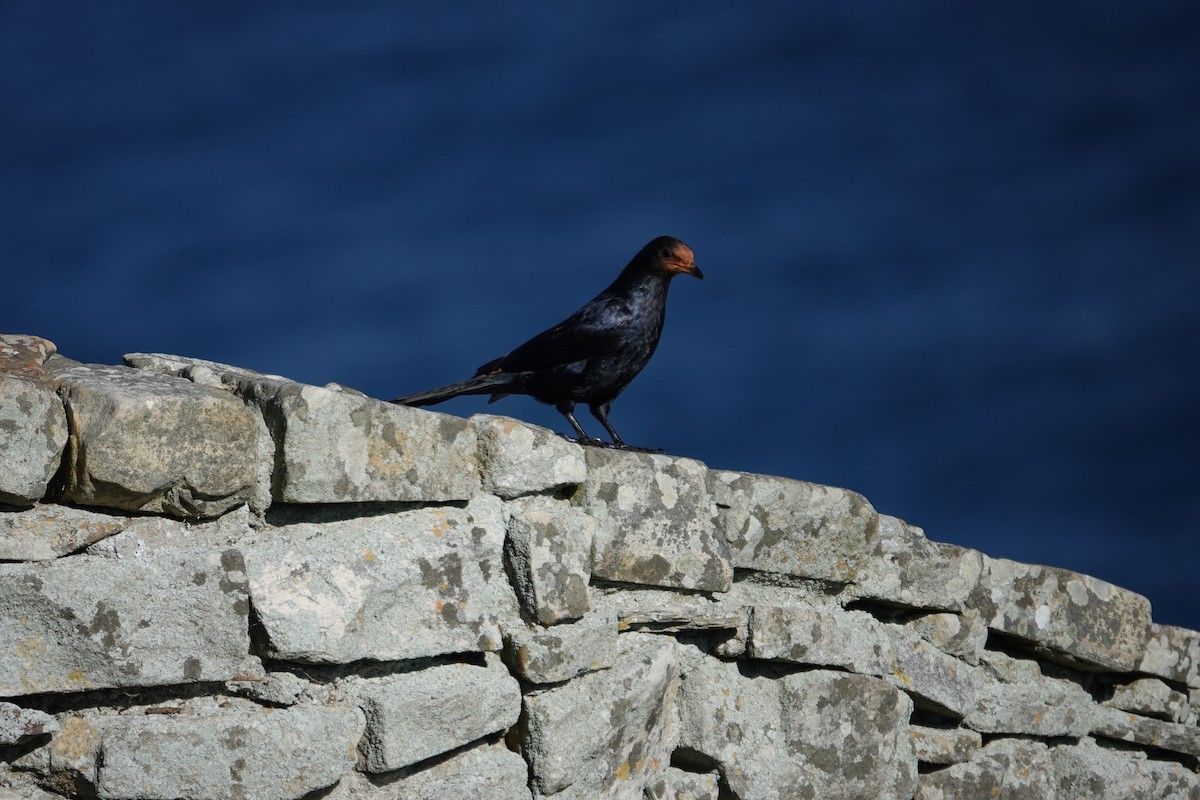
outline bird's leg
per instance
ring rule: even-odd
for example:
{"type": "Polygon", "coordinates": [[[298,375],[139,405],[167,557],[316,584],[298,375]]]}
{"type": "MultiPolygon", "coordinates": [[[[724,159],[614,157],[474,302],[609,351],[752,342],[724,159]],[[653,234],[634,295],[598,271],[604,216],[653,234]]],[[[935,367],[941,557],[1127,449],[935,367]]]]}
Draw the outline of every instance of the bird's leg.
{"type": "Polygon", "coordinates": [[[564,415],[577,434],[579,443],[587,445],[606,445],[600,439],[590,439],[586,434],[576,419],[573,413],[575,402],[571,400],[565,400],[556,404],[557,410],[564,415]]]}
{"type": "Polygon", "coordinates": [[[604,427],[611,437],[613,445],[618,448],[629,449],[629,446],[625,444],[619,435],[612,426],[607,417],[611,403],[604,403],[602,404],[590,404],[589,408],[594,417],[601,422],[604,427]]]}

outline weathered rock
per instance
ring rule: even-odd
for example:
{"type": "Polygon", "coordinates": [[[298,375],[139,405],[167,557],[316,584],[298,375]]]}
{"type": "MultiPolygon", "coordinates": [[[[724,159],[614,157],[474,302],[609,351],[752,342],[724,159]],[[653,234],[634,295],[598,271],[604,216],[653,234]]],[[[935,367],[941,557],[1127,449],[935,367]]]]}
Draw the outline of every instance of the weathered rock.
{"type": "Polygon", "coordinates": [[[915,800],[958,800],[962,798],[1003,798],[1007,800],[1044,800],[1057,797],[1052,772],[1052,759],[1046,744],[1014,739],[1001,739],[987,745],[975,753],[971,760],[953,765],[938,771],[922,774],[919,779],[915,800]]]}
{"type": "Polygon", "coordinates": [[[0,650],[0,697],[110,687],[149,686],[229,679],[249,648],[245,567],[239,550],[193,550],[165,552],[143,560],[119,561],[89,556],[22,564],[0,564],[0,640],[12,644],[0,650]]]}
{"type": "Polygon", "coordinates": [[[1044,647],[1072,665],[1129,672],[1137,668],[1142,660],[1149,634],[1150,604],[1146,598],[1096,578],[1056,568],[1024,564],[1002,559],[985,558],[987,576],[973,598],[973,604],[981,613],[988,627],[1044,647]]]}
{"type": "Polygon", "coordinates": [[[242,663],[232,678],[225,683],[226,691],[266,704],[281,706],[295,705],[304,693],[313,687],[313,683],[291,672],[267,670],[257,656],[248,656],[242,663]]]}
{"type": "Polygon", "coordinates": [[[659,778],[649,783],[645,791],[645,800],[719,800],[719,785],[717,773],[704,774],[686,771],[673,767],[667,767],[659,778]]]}
{"type": "Polygon", "coordinates": [[[181,798],[297,798],[322,787],[332,785],[354,768],[356,748],[364,726],[359,711],[343,707],[321,707],[308,705],[276,710],[253,708],[214,709],[206,715],[152,715],[111,718],[102,725],[101,756],[96,778],[100,798],[158,799],[181,798]]]}
{"type": "Polygon", "coordinates": [[[1085,737],[1077,746],[1055,746],[1050,750],[1055,790],[1054,797],[1058,800],[1129,800],[1133,798],[1144,798],[1156,800],[1196,800],[1200,795],[1200,780],[1195,773],[1178,763],[1130,757],[1126,754],[1108,747],[1100,747],[1095,740],[1085,737]]]}
{"type": "Polygon", "coordinates": [[[202,360],[154,354],[128,354],[125,362],[142,370],[179,375],[222,385],[260,411],[275,439],[276,453],[272,483],[275,502],[310,503],[385,501],[414,501],[437,502],[467,500],[479,491],[476,430],[466,421],[453,416],[381,402],[349,391],[305,385],[282,378],[202,360]]]}
{"type": "Polygon", "coordinates": [[[705,659],[686,673],[680,696],[681,723],[680,747],[696,751],[718,762],[731,790],[741,800],[764,800],[778,798],[908,800],[913,794],[916,778],[916,760],[907,728],[913,704],[905,694],[881,680],[856,674],[817,670],[779,676],[769,671],[757,671],[742,664],[705,659]]]}
{"type": "Polygon", "coordinates": [[[29,561],[54,559],[76,551],[124,529],[131,521],[129,517],[105,514],[59,505],[41,505],[26,510],[0,511],[0,561],[29,561]]]}
{"type": "Polygon", "coordinates": [[[944,652],[962,659],[972,665],[978,664],[987,639],[987,628],[982,623],[976,613],[970,610],[967,614],[944,613],[932,613],[917,618],[905,624],[906,628],[944,652]]]}
{"type": "Polygon", "coordinates": [[[977,698],[973,677],[968,666],[933,647],[903,627],[879,622],[866,613],[849,611],[837,612],[805,608],[776,608],[760,606],[754,608],[750,624],[750,655],[755,658],[813,665],[842,667],[861,674],[882,677],[940,712],[961,716],[974,706],[977,698]]]}
{"type": "Polygon", "coordinates": [[[347,663],[362,659],[389,661],[460,652],[500,649],[499,620],[507,614],[516,617],[516,600],[506,578],[502,561],[504,527],[500,500],[482,495],[464,508],[436,507],[281,526],[243,540],[254,610],[268,639],[268,654],[284,660],[321,663],[347,663]]]}
{"type": "Polygon", "coordinates": [[[550,430],[505,417],[489,415],[476,415],[469,420],[477,432],[483,489],[506,499],[577,485],[584,482],[587,472],[583,448],[550,430]]]}
{"type": "Polygon", "coordinates": [[[81,504],[157,513],[183,518],[213,517],[247,501],[252,496],[257,472],[256,458],[258,429],[253,413],[230,394],[169,376],[157,375],[119,366],[83,365],[55,356],[46,365],[64,401],[70,430],[64,461],[64,499],[81,504]]]}
{"type": "Polygon", "coordinates": [[[730,545],[734,567],[840,582],[855,581],[875,553],[878,543],[878,521],[876,512],[865,498],[851,491],[778,477],[726,471],[710,471],[710,487],[718,508],[717,528],[730,545]]]}
{"type": "Polygon", "coordinates": [[[55,344],[39,337],[20,335],[0,335],[0,461],[5,467],[0,473],[0,502],[24,505],[38,501],[46,495],[49,484],[60,466],[68,432],[64,409],[44,371],[43,364],[56,351],[55,344]]]}
{"type": "Polygon", "coordinates": [[[593,519],[566,502],[544,497],[531,497],[511,501],[505,504],[508,531],[506,549],[518,597],[527,616],[545,626],[583,616],[590,608],[588,591],[592,542],[595,530],[593,519]]]}
{"type": "Polygon", "coordinates": [[[11,703],[0,701],[0,746],[16,744],[35,737],[59,731],[59,725],[53,716],[35,709],[25,709],[11,703]]]}
{"type": "Polygon", "coordinates": [[[956,612],[963,612],[982,575],[983,555],[967,548],[928,540],[921,529],[889,515],[879,514],[878,519],[878,549],[858,575],[851,590],[856,596],[886,601],[907,607],[956,612]]]}
{"type": "Polygon", "coordinates": [[[1145,651],[1137,670],[1182,683],[1190,687],[1200,688],[1200,632],[1173,626],[1150,624],[1145,651]]]}
{"type": "Polygon", "coordinates": [[[679,683],[679,666],[673,639],[637,634],[625,634],[620,641],[628,648],[610,669],[585,674],[561,686],[526,694],[524,702],[526,719],[522,745],[531,770],[536,798],[553,796],[562,800],[590,800],[597,797],[641,800],[645,786],[658,780],[670,759],[678,732],[675,720],[675,699],[679,683]]]}
{"type": "Polygon", "coordinates": [[[408,766],[509,728],[516,723],[521,711],[521,687],[494,655],[485,667],[468,664],[449,664],[376,678],[354,678],[343,685],[360,703],[366,717],[366,732],[360,746],[362,768],[370,773],[388,772],[408,766]]]}
{"type": "Polygon", "coordinates": [[[1114,687],[1113,696],[1103,704],[1108,706],[1135,714],[1157,718],[1172,722],[1185,722],[1190,712],[1189,699],[1187,694],[1175,690],[1161,680],[1150,678],[1141,678],[1114,687]]]}
{"type": "Polygon", "coordinates": [[[510,667],[526,681],[537,684],[557,683],[568,680],[581,674],[612,666],[618,652],[618,629],[615,613],[591,613],[576,622],[557,625],[547,630],[534,627],[512,626],[505,630],[505,658],[510,667]]]}
{"type": "Polygon", "coordinates": [[[713,604],[703,605],[686,602],[655,608],[634,608],[620,614],[617,625],[621,631],[630,630],[657,633],[703,632],[712,635],[715,656],[734,657],[744,655],[749,635],[750,608],[731,604],[713,604]]]}
{"type": "Polygon", "coordinates": [[[714,509],[706,484],[706,467],[694,460],[608,449],[588,448],[586,454],[589,472],[585,485],[584,507],[597,521],[592,558],[592,574],[609,580],[646,585],[721,592],[728,591],[734,576],[727,545],[713,528],[714,509]]]}
{"type": "Polygon", "coordinates": [[[1112,708],[1097,706],[1092,714],[1090,731],[1093,735],[1121,741],[1133,742],[1137,744],[1200,758],[1200,731],[1195,727],[1145,717],[1112,708]]]}
{"type": "Polygon", "coordinates": [[[430,764],[423,764],[386,775],[368,777],[359,772],[346,775],[335,789],[320,796],[325,800],[486,800],[530,800],[527,767],[521,756],[500,746],[481,744],[430,764]]]}
{"type": "Polygon", "coordinates": [[[941,765],[958,763],[969,759],[973,753],[982,746],[982,737],[978,732],[963,728],[946,729],[917,725],[910,725],[910,733],[916,758],[922,762],[941,765]]]}
{"type": "Polygon", "coordinates": [[[251,517],[249,507],[242,505],[213,520],[192,522],[152,516],[125,517],[127,524],[120,530],[87,547],[86,554],[120,559],[141,558],[165,550],[184,548],[225,548],[237,546],[243,538],[251,532],[251,517]]]}
{"type": "Polygon", "coordinates": [[[985,667],[976,671],[978,702],[966,715],[963,721],[966,726],[985,734],[1010,734],[1052,737],[1061,736],[1082,736],[1090,730],[1095,706],[1089,693],[1077,684],[1067,680],[1043,675],[1037,662],[1014,658],[990,651],[985,654],[985,667]]]}

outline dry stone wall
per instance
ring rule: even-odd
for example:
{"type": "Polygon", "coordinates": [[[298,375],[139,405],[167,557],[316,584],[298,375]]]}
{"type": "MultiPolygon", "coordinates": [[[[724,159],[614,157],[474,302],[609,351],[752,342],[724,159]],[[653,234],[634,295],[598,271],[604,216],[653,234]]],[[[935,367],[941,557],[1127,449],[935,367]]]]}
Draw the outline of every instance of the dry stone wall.
{"type": "Polygon", "coordinates": [[[0,798],[281,798],[696,799],[1199,798],[1200,633],[1153,623],[1147,600],[1122,588],[1062,569],[1014,563],[934,540],[851,491],[769,476],[714,470],[690,458],[580,447],[542,429],[497,416],[456,417],[385,404],[339,386],[317,387],[196,359],[135,353],[122,366],[76,364],[37,336],[5,336],[0,348],[0,798]]]}

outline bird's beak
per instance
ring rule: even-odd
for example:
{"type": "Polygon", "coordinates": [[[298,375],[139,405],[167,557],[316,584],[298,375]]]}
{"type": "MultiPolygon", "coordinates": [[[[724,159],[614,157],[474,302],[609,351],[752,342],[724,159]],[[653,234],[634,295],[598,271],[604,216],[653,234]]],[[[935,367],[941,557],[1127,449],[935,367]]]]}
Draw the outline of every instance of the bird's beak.
{"type": "Polygon", "coordinates": [[[698,266],[693,262],[688,270],[688,274],[692,275],[698,279],[703,280],[704,276],[702,272],[698,266]]]}

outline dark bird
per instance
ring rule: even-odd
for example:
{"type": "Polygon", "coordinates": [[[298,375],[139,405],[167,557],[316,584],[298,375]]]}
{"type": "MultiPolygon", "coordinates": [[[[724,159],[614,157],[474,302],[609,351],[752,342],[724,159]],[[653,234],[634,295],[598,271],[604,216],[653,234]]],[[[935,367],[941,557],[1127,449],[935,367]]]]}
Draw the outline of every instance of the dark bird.
{"type": "Polygon", "coordinates": [[[589,439],[573,414],[576,403],[585,403],[611,436],[613,446],[628,448],[607,418],[611,404],[651,358],[662,334],[669,283],[676,274],[688,274],[703,279],[690,247],[674,237],[656,237],[640,250],[609,287],[565,320],[504,355],[481,366],[470,379],[431,390],[394,399],[389,402],[411,406],[432,405],[460,395],[490,394],[490,403],[510,394],[524,394],[555,407],[565,416],[583,444],[604,445],[600,439],[589,439]]]}

